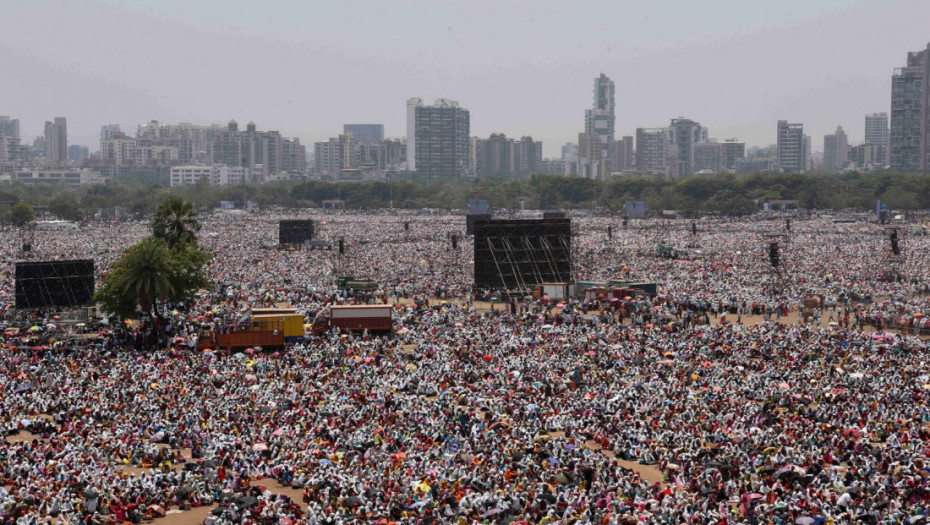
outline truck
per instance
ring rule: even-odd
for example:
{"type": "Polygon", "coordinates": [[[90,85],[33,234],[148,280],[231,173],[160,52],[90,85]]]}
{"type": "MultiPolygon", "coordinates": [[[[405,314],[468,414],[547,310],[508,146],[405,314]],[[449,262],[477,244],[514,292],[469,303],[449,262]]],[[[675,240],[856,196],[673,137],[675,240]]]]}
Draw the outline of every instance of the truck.
{"type": "Polygon", "coordinates": [[[570,298],[570,285],[567,283],[539,283],[535,288],[533,293],[534,297],[539,298],[544,296],[548,296],[550,300],[564,300],[570,298]]]}
{"type": "Polygon", "coordinates": [[[586,288],[584,291],[584,301],[592,301],[605,302],[609,300],[610,296],[608,290],[605,288],[586,288]]]}
{"type": "Polygon", "coordinates": [[[212,349],[242,349],[251,347],[275,348],[284,346],[285,340],[283,333],[265,330],[239,330],[226,333],[216,333],[211,329],[200,331],[197,347],[199,350],[212,349]]]}
{"type": "Polygon", "coordinates": [[[358,331],[367,330],[371,332],[376,331],[389,331],[393,328],[392,305],[335,305],[330,308],[328,317],[314,323],[313,330],[316,335],[334,327],[348,331],[358,331]]]}
{"type": "Polygon", "coordinates": [[[573,296],[579,298],[584,298],[587,289],[591,288],[598,289],[607,289],[607,282],[587,281],[575,281],[573,289],[573,296]]]}
{"type": "Polygon", "coordinates": [[[655,297],[657,294],[657,284],[654,282],[642,282],[623,280],[608,280],[608,286],[612,289],[623,289],[627,290],[631,289],[635,292],[635,295],[643,295],[651,297],[655,297]]]}
{"type": "Polygon", "coordinates": [[[351,276],[342,276],[337,279],[337,285],[339,289],[353,291],[374,291],[379,288],[379,284],[375,281],[368,279],[357,279],[351,276]]]}
{"type": "Polygon", "coordinates": [[[284,335],[285,341],[292,342],[296,342],[302,340],[305,333],[304,328],[304,319],[303,315],[295,313],[276,313],[255,315],[254,310],[251,322],[252,330],[278,332],[284,335]]]}

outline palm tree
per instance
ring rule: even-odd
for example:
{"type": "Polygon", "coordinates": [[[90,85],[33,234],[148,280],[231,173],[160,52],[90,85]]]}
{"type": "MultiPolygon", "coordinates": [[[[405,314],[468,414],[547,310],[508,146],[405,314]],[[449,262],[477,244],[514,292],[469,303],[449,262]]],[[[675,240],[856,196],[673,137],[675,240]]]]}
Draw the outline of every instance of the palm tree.
{"type": "Polygon", "coordinates": [[[143,312],[157,316],[157,302],[159,298],[170,297],[174,291],[172,283],[172,277],[174,270],[173,262],[164,240],[158,238],[150,237],[125,250],[115,269],[117,273],[115,288],[124,297],[133,298],[143,312]]]}
{"type": "Polygon", "coordinates": [[[173,197],[160,204],[154,216],[153,225],[153,232],[154,236],[165,240],[169,249],[186,242],[194,242],[196,238],[196,233],[202,227],[197,219],[197,212],[192,203],[178,197],[173,197]]]}

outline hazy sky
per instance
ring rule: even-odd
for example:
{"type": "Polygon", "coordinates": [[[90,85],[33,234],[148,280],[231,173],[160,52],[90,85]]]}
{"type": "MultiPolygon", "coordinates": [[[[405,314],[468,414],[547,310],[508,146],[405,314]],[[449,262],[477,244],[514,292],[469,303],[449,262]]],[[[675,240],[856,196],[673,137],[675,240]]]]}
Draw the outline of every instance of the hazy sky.
{"type": "Polygon", "coordinates": [[[405,101],[410,97],[455,99],[471,111],[471,134],[484,137],[495,131],[544,141],[544,156],[557,156],[561,144],[576,140],[592,98],[593,79],[603,72],[616,82],[617,136],[632,135],[637,127],[666,126],[673,117],[684,116],[702,122],[717,139],[737,137],[752,145],[774,144],[777,119],[803,122],[816,150],[822,150],[823,135],[843,124],[853,144],[863,139],[864,113],[890,110],[890,74],[904,63],[907,52],[924,48],[930,40],[930,0],[722,0],[577,2],[573,1],[337,1],[141,0],[135,1],[39,0],[0,0],[0,114],[19,118],[26,140],[42,133],[44,121],[60,115],[68,118],[70,141],[98,148],[100,125],[117,122],[132,134],[137,124],[153,119],[164,122],[223,123],[232,118],[301,138],[306,144],[340,133],[344,123],[384,123],[388,136],[405,136],[405,101]]]}

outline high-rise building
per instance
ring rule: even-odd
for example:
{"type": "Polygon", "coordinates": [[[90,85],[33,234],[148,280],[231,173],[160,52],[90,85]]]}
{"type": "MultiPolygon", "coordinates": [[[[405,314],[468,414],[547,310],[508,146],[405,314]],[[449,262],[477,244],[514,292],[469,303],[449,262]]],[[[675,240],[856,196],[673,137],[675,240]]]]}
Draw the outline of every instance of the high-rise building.
{"type": "Polygon", "coordinates": [[[494,133],[487,139],[477,139],[476,144],[476,174],[482,177],[514,173],[514,141],[502,133],[494,133]]]}
{"type": "Polygon", "coordinates": [[[89,148],[85,146],[77,145],[72,145],[68,147],[68,159],[74,161],[85,159],[89,158],[89,148]]]}
{"type": "Polygon", "coordinates": [[[842,127],[838,126],[835,133],[824,136],[824,149],[823,170],[829,172],[835,172],[843,170],[847,166],[849,153],[848,139],[842,127]]]}
{"type": "Polygon", "coordinates": [[[0,116],[0,135],[4,135],[8,137],[14,137],[18,139],[20,138],[20,123],[18,119],[12,119],[8,116],[0,116]]]}
{"type": "Polygon", "coordinates": [[[871,146],[879,146],[879,149],[871,148],[871,150],[886,156],[873,159],[871,164],[887,164],[887,153],[889,142],[889,126],[888,113],[884,112],[868,114],[865,117],[865,139],[864,144],[871,146]]]}
{"type": "Polygon", "coordinates": [[[598,179],[603,178],[606,174],[606,156],[603,150],[604,146],[599,136],[595,134],[583,133],[579,133],[578,138],[578,174],[587,178],[598,179]]]}
{"type": "Polygon", "coordinates": [[[65,117],[55,117],[53,121],[46,121],[44,137],[45,139],[45,157],[50,162],[62,163],[68,161],[67,124],[65,117]]]}
{"type": "Polygon", "coordinates": [[[636,147],[635,158],[636,172],[640,174],[668,175],[668,128],[638,128],[636,132],[636,147]]]}
{"type": "Polygon", "coordinates": [[[593,101],[592,108],[585,111],[585,128],[584,135],[596,138],[600,142],[597,159],[586,157],[582,155],[579,159],[585,170],[590,171],[594,168],[594,176],[599,177],[607,173],[608,167],[608,158],[615,135],[615,87],[614,82],[602,74],[594,80],[593,101]]]}
{"type": "Polygon", "coordinates": [[[727,139],[722,143],[723,153],[723,166],[726,170],[733,171],[737,170],[740,161],[746,158],[746,148],[745,143],[736,139],[727,139]]]}
{"type": "Polygon", "coordinates": [[[303,172],[306,167],[306,152],[304,146],[300,145],[299,139],[285,139],[276,131],[258,131],[255,122],[249,122],[245,131],[240,131],[236,120],[230,120],[226,130],[217,130],[213,136],[213,162],[225,166],[249,168],[250,175],[255,179],[261,181],[269,179],[284,171],[291,172],[303,172]]]}
{"type": "Polygon", "coordinates": [[[346,134],[351,133],[354,138],[359,141],[380,140],[384,139],[384,124],[344,124],[343,129],[344,127],[343,133],[346,134]]]}
{"type": "Polygon", "coordinates": [[[895,69],[892,79],[892,88],[889,142],[889,163],[892,170],[911,172],[926,172],[930,161],[930,122],[928,122],[930,100],[930,44],[926,50],[908,53],[906,66],[895,69]]]}
{"type": "Polygon", "coordinates": [[[101,127],[100,136],[100,140],[107,140],[114,137],[117,134],[122,133],[121,129],[119,124],[110,124],[101,127]]]}
{"type": "Polygon", "coordinates": [[[613,141],[610,146],[610,151],[608,155],[608,173],[620,173],[634,168],[634,157],[633,153],[634,145],[634,141],[632,136],[624,136],[622,139],[613,141]]]}
{"type": "Polygon", "coordinates": [[[789,123],[785,120],[779,120],[777,127],[777,139],[776,154],[777,162],[781,170],[785,173],[802,173],[806,170],[807,160],[807,149],[805,145],[805,138],[803,130],[803,124],[797,123],[789,123]]]}
{"type": "Polygon", "coordinates": [[[718,173],[724,170],[724,151],[723,144],[713,140],[699,141],[693,145],[693,164],[691,173],[704,172],[718,173]]]}
{"type": "Polygon", "coordinates": [[[681,117],[672,120],[669,129],[669,140],[671,147],[675,148],[678,160],[677,169],[678,176],[683,176],[694,172],[694,155],[693,148],[695,143],[702,141],[702,128],[699,123],[689,119],[681,117]]]}
{"type": "Polygon", "coordinates": [[[0,116],[0,162],[6,162],[20,158],[20,128],[18,119],[12,119],[7,116],[0,116]]]}
{"type": "Polygon", "coordinates": [[[428,179],[451,178],[469,175],[469,167],[471,163],[470,114],[468,110],[460,106],[458,102],[446,99],[438,99],[432,106],[424,105],[420,98],[412,98],[407,101],[408,120],[407,153],[408,170],[415,171],[428,179]]]}

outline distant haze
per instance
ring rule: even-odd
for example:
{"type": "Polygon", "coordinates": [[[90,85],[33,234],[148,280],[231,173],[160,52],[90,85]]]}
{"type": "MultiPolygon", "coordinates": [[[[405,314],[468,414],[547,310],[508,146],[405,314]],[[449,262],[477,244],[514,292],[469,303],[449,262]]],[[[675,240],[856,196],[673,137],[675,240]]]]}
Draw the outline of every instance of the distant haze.
{"type": "Polygon", "coordinates": [[[262,130],[276,129],[307,144],[340,134],[344,123],[384,123],[386,137],[405,136],[405,101],[410,97],[455,99],[471,112],[471,135],[487,137],[492,131],[543,140],[545,157],[558,156],[561,144],[576,140],[592,101],[593,79],[602,72],[616,82],[616,136],[633,135],[637,127],[667,126],[671,117],[686,116],[710,128],[710,137],[743,139],[750,145],[774,144],[777,119],[802,122],[815,150],[822,149],[822,137],[842,124],[854,144],[862,140],[864,114],[889,110],[891,74],[904,63],[907,52],[925,48],[930,38],[930,3],[925,0],[788,0],[777,2],[716,0],[669,2],[460,1],[398,2],[385,0],[317,2],[146,0],[123,2],[0,0],[0,114],[20,119],[25,143],[43,132],[44,120],[67,116],[70,143],[98,147],[100,125],[118,123],[132,135],[137,124],[153,120],[204,124],[254,120],[262,130]]]}

